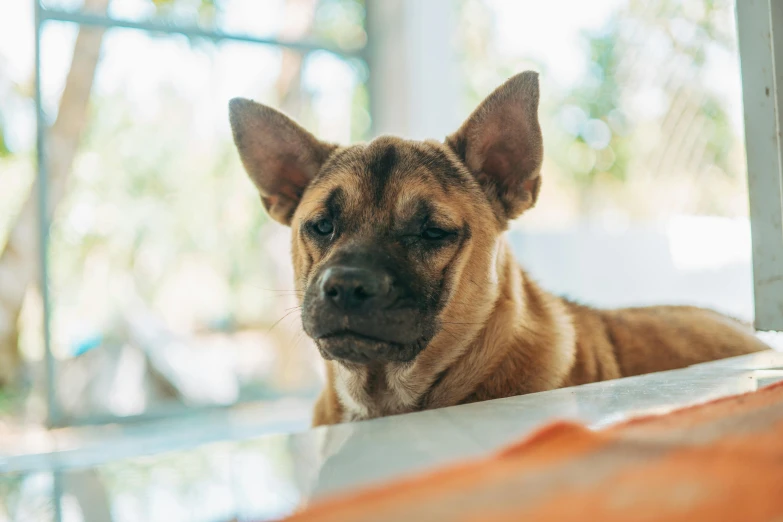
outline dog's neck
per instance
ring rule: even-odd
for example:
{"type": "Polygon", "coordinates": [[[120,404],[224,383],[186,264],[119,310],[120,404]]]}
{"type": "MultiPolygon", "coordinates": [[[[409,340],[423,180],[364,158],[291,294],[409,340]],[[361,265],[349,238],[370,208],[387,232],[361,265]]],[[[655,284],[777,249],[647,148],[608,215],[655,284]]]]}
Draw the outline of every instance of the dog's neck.
{"type": "Polygon", "coordinates": [[[558,387],[561,382],[536,382],[536,368],[545,359],[558,358],[557,364],[565,368],[573,363],[574,333],[572,324],[554,324],[555,318],[564,316],[552,309],[564,306],[561,300],[546,293],[529,280],[517,263],[505,239],[501,237],[498,241],[494,275],[487,284],[486,292],[494,297],[486,308],[486,317],[472,324],[459,324],[460,332],[440,334],[411,364],[390,363],[371,366],[330,362],[333,385],[344,412],[343,421],[358,420],[448,406],[479,399],[481,394],[478,388],[512,359],[515,366],[530,374],[527,387],[518,391],[523,393],[558,387]],[[542,347],[534,341],[538,336],[537,330],[552,331],[553,327],[563,335],[542,347]],[[446,343],[448,350],[430,350],[433,343],[446,343]]]}

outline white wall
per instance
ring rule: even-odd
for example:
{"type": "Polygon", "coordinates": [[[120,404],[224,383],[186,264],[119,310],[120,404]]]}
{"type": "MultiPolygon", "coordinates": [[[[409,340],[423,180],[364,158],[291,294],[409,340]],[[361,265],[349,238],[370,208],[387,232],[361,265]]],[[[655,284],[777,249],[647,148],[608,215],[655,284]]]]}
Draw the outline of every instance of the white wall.
{"type": "Polygon", "coordinates": [[[441,139],[458,128],[462,118],[460,111],[461,89],[454,36],[456,28],[456,3],[449,0],[368,0],[368,26],[371,76],[370,81],[374,136],[391,134],[413,139],[441,139]]]}
{"type": "Polygon", "coordinates": [[[745,320],[753,320],[753,282],[750,255],[750,230],[747,220],[733,220],[721,218],[697,217],[677,219],[666,226],[633,227],[620,232],[612,232],[585,225],[558,232],[511,232],[509,239],[520,263],[546,289],[587,304],[603,307],[614,307],[655,304],[691,304],[709,307],[745,320]]]}

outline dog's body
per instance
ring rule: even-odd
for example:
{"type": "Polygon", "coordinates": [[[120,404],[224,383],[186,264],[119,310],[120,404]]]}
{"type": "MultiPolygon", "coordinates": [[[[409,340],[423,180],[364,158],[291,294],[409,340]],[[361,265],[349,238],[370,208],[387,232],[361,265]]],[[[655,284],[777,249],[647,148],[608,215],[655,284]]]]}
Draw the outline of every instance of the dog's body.
{"type": "Polygon", "coordinates": [[[750,328],[711,310],[686,306],[664,306],[601,310],[580,305],[555,296],[538,287],[516,263],[504,244],[501,292],[491,315],[474,339],[464,343],[454,360],[415,361],[408,368],[360,367],[345,370],[339,362],[327,361],[328,384],[315,406],[314,425],[321,425],[506,397],[671,369],[767,349],[750,328]]]}
{"type": "Polygon", "coordinates": [[[314,425],[330,424],[510,396],[669,369],[766,349],[750,328],[712,311],[690,307],[655,307],[599,311],[545,293],[517,265],[503,235],[508,223],[533,205],[539,193],[542,143],[537,117],[538,81],[534,73],[522,73],[497,89],[445,143],[408,141],[384,136],[368,144],[339,147],[319,141],[280,113],[246,100],[231,101],[231,122],[240,155],[271,216],[292,228],[296,287],[302,294],[304,330],[314,339],[327,365],[328,383],[315,408],[314,425]]]}

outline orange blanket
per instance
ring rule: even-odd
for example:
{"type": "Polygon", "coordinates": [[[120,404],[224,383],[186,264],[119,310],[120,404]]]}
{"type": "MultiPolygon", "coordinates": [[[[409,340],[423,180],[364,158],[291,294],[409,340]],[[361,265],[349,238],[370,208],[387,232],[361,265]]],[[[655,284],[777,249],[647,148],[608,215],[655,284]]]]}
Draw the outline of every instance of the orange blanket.
{"type": "Polygon", "coordinates": [[[783,521],[783,382],[749,394],[732,397],[658,416],[639,418],[596,433],[573,423],[553,423],[519,443],[487,459],[454,466],[379,487],[327,500],[287,519],[293,521],[345,522],[360,521],[553,521],[737,521],[783,521]]]}

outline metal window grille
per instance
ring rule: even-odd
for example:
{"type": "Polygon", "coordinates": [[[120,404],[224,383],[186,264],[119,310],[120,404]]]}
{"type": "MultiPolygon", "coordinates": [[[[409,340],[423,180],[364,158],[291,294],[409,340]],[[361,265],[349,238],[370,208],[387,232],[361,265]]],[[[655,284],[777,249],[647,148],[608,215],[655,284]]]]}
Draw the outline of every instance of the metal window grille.
{"type": "Polygon", "coordinates": [[[212,408],[208,406],[168,409],[123,417],[111,415],[94,415],[83,418],[74,418],[64,415],[60,407],[56,393],[57,373],[57,362],[53,354],[50,328],[52,311],[50,288],[50,275],[48,254],[50,225],[52,217],[49,208],[49,179],[47,167],[48,144],[47,139],[48,127],[42,103],[41,66],[41,39],[44,25],[50,21],[68,22],[82,26],[95,26],[109,28],[121,28],[167,35],[182,35],[192,39],[206,40],[211,42],[232,41],[283,48],[306,53],[316,51],[328,51],[344,59],[352,58],[367,61],[367,45],[357,50],[343,50],[323,42],[304,40],[287,41],[274,38],[266,38],[161,22],[156,20],[132,21],[79,11],[71,11],[44,7],[41,0],[34,0],[35,18],[35,53],[34,58],[35,78],[34,91],[37,129],[36,144],[36,172],[38,209],[39,281],[43,306],[43,338],[45,351],[47,419],[49,427],[56,427],[77,424],[100,424],[114,422],[130,422],[192,412],[212,408]]]}

